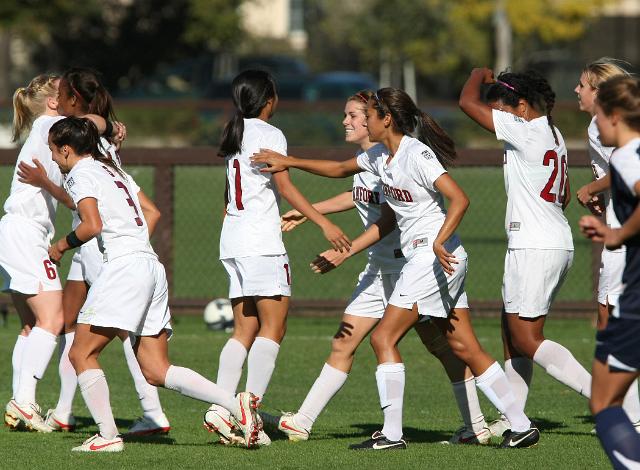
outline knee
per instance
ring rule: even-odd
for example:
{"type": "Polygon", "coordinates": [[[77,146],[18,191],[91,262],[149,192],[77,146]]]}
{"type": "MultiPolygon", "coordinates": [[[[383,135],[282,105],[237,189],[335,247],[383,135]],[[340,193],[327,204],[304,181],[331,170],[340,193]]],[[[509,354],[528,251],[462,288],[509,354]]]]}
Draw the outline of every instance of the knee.
{"type": "Polygon", "coordinates": [[[601,397],[597,396],[592,396],[589,401],[589,405],[591,412],[594,416],[610,406],[608,402],[601,397]]]}
{"type": "Polygon", "coordinates": [[[514,348],[521,354],[531,359],[533,359],[536,351],[540,345],[543,339],[539,339],[528,335],[526,336],[517,336],[519,337],[511,336],[511,342],[514,348]]]}
{"type": "Polygon", "coordinates": [[[64,326],[64,320],[62,316],[62,312],[58,315],[53,315],[49,317],[37,320],[37,326],[57,336],[63,332],[64,326]]]}
{"type": "Polygon", "coordinates": [[[146,380],[148,384],[158,387],[164,386],[167,371],[160,367],[149,367],[141,365],[142,373],[146,380]]]}
{"type": "Polygon", "coordinates": [[[395,343],[390,339],[388,335],[383,332],[378,331],[374,331],[371,335],[370,342],[372,347],[378,356],[382,352],[395,348],[395,343]]]}
{"type": "Polygon", "coordinates": [[[76,371],[78,371],[87,359],[87,354],[79,348],[78,348],[74,342],[71,347],[68,354],[69,360],[76,371]]]}
{"type": "Polygon", "coordinates": [[[338,359],[351,359],[355,352],[356,346],[355,348],[351,341],[340,338],[334,338],[332,342],[331,357],[338,359]]]}
{"type": "Polygon", "coordinates": [[[474,357],[479,357],[483,352],[481,346],[476,342],[469,344],[458,340],[454,340],[449,342],[449,347],[455,356],[466,364],[470,363],[474,357]]]}

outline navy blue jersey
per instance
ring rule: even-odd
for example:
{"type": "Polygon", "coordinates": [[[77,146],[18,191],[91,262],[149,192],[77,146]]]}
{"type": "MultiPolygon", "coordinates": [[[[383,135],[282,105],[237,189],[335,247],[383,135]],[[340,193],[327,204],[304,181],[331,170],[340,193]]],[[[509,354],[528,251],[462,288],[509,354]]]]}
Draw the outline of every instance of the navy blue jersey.
{"type": "MultiPolygon", "coordinates": [[[[635,186],[640,179],[640,138],[636,138],[614,152],[611,158],[611,177],[613,205],[615,213],[620,223],[624,224],[631,216],[638,206],[640,199],[635,190],[635,186]]],[[[625,266],[622,280],[624,287],[624,293],[620,296],[618,305],[613,312],[614,316],[622,318],[640,319],[640,234],[637,234],[624,242],[627,248],[625,266]]]]}

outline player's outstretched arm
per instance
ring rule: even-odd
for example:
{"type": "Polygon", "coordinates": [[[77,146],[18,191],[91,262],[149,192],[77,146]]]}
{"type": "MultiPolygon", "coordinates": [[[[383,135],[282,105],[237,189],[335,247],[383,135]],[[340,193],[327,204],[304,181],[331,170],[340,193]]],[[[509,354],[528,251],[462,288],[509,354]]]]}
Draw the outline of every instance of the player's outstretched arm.
{"type": "Polygon", "coordinates": [[[493,121],[492,108],[482,101],[481,92],[481,85],[495,82],[492,69],[486,68],[477,68],[473,69],[462,90],[459,100],[459,106],[463,112],[480,125],[491,132],[496,132],[493,121]]]}
{"type": "Polygon", "coordinates": [[[444,245],[449,238],[454,234],[462,219],[470,203],[469,199],[462,189],[448,173],[444,173],[436,179],[434,184],[436,188],[449,202],[446,217],[437,236],[433,243],[433,249],[441,264],[446,273],[451,274],[455,271],[452,264],[457,264],[458,262],[454,255],[446,250],[444,245]]]}
{"type": "Polygon", "coordinates": [[[319,274],[324,274],[341,265],[348,258],[368,248],[393,231],[396,226],[396,221],[394,211],[386,204],[381,205],[381,217],[359,236],[353,240],[350,252],[340,252],[334,249],[327,250],[319,254],[310,264],[312,271],[319,274]]]}
{"type": "Polygon", "coordinates": [[[60,239],[55,243],[49,247],[49,255],[51,260],[58,263],[67,250],[78,247],[100,234],[102,230],[102,221],[98,209],[97,199],[90,197],[86,197],[78,202],[77,208],[80,216],[81,222],[70,234],[65,237],[60,239]]]}
{"type": "MultiPolygon", "coordinates": [[[[341,212],[352,209],[355,205],[350,190],[339,194],[331,198],[312,204],[312,205],[319,213],[324,215],[334,213],[341,212]]],[[[289,211],[281,216],[281,227],[283,232],[287,232],[292,230],[303,223],[308,219],[298,211],[294,209],[289,211]]]]}
{"type": "Polygon", "coordinates": [[[71,210],[75,210],[75,205],[71,198],[63,188],[57,185],[51,180],[48,177],[45,168],[38,159],[34,158],[33,162],[35,166],[31,166],[25,162],[19,162],[17,172],[20,182],[32,185],[33,186],[38,187],[50,193],[53,197],[71,210]]]}
{"type": "Polygon", "coordinates": [[[147,197],[143,191],[139,191],[137,195],[139,200],[142,212],[148,227],[149,237],[151,237],[154,232],[158,222],[160,221],[161,213],[157,207],[151,199],[147,197]]]}
{"type": "Polygon", "coordinates": [[[260,152],[255,153],[251,159],[254,163],[269,165],[260,169],[261,172],[276,173],[288,168],[295,168],[322,176],[337,178],[346,177],[364,171],[358,167],[356,157],[345,161],[318,160],[299,158],[291,156],[285,156],[269,149],[260,149],[260,152]]]}
{"type": "Polygon", "coordinates": [[[331,243],[333,247],[340,251],[349,250],[351,243],[348,237],[344,234],[342,230],[317,211],[299,191],[291,181],[287,171],[275,173],[273,177],[279,192],[289,203],[294,208],[321,228],[325,237],[331,243]]]}

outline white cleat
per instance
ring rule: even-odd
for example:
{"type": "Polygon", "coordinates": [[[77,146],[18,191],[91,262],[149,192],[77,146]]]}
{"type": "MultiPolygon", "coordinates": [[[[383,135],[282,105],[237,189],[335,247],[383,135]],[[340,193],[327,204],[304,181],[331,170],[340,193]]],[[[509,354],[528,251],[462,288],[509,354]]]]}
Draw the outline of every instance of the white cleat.
{"type": "Polygon", "coordinates": [[[506,417],[502,416],[500,418],[491,422],[488,427],[490,432],[492,436],[498,437],[502,437],[505,432],[506,431],[511,429],[511,425],[509,421],[506,417]]]}
{"type": "Polygon", "coordinates": [[[264,430],[260,430],[258,433],[257,441],[257,445],[261,447],[271,445],[271,440],[264,430]]]}
{"type": "Polygon", "coordinates": [[[448,441],[441,441],[440,444],[444,444],[459,445],[457,444],[485,445],[489,444],[492,434],[488,427],[483,427],[480,431],[476,432],[472,429],[465,426],[459,428],[448,441]]]}
{"type": "Polygon", "coordinates": [[[117,436],[113,439],[105,439],[99,434],[95,434],[95,435],[87,439],[79,446],[73,448],[72,452],[122,452],[124,449],[124,444],[121,437],[117,436]]]}
{"type": "Polygon", "coordinates": [[[26,404],[19,404],[13,399],[6,405],[5,414],[5,423],[13,429],[18,429],[22,424],[28,430],[37,432],[50,433],[54,430],[50,426],[46,424],[42,415],[40,407],[36,403],[26,404]]]}
{"type": "Polygon", "coordinates": [[[243,434],[244,444],[247,448],[253,448],[258,446],[258,435],[262,428],[262,422],[257,412],[258,398],[250,392],[242,392],[235,395],[238,402],[238,409],[237,413],[231,415],[232,419],[232,424],[243,434]]]}
{"type": "Polygon", "coordinates": [[[241,446],[245,444],[244,438],[236,431],[235,427],[232,423],[231,413],[226,408],[214,404],[205,412],[203,425],[209,432],[216,433],[219,437],[221,443],[225,445],[239,445],[241,446]]]}
{"type": "Polygon", "coordinates": [[[136,436],[144,436],[162,434],[168,434],[171,429],[170,423],[164,413],[161,415],[154,418],[143,416],[137,419],[129,428],[125,435],[136,436]]]}
{"type": "Polygon", "coordinates": [[[46,414],[45,422],[53,431],[62,432],[71,432],[75,430],[76,424],[75,418],[72,414],[66,419],[61,418],[55,414],[55,409],[49,409],[46,414]]]}
{"type": "Polygon", "coordinates": [[[310,432],[301,426],[298,425],[295,420],[295,413],[285,413],[280,417],[278,425],[278,429],[285,434],[286,434],[290,441],[305,441],[309,439],[310,432]]]}

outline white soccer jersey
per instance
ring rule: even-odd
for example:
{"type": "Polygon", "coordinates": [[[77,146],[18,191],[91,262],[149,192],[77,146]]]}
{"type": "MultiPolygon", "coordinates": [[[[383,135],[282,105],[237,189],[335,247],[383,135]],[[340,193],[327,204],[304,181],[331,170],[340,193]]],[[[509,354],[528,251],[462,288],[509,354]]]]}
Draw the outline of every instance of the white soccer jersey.
{"type": "MultiPolygon", "coordinates": [[[[609,171],[609,163],[614,147],[607,147],[603,146],[600,140],[598,129],[596,123],[596,117],[593,117],[588,128],[588,137],[589,145],[588,150],[595,179],[603,178],[609,171]]],[[[612,204],[610,190],[604,191],[604,199],[606,210],[606,220],[608,225],[613,228],[619,228],[620,224],[615,215],[612,204]]]]}
{"type": "Polygon", "coordinates": [[[142,253],[155,254],[149,240],[148,229],[141,210],[137,195],[127,177],[121,175],[113,169],[91,158],[87,157],[79,161],[68,174],[65,183],[66,189],[76,205],[83,199],[88,197],[97,199],[98,208],[103,225],[101,233],[97,238],[100,250],[111,260],[121,256],[136,253],[142,253]]]}
{"type": "Polygon", "coordinates": [[[44,228],[51,238],[53,237],[57,200],[46,190],[19,181],[17,173],[18,163],[23,162],[33,166],[33,159],[38,159],[45,169],[48,177],[55,185],[62,185],[62,177],[58,166],[52,159],[50,150],[48,146],[48,131],[54,123],[63,118],[62,116],[39,116],[33,123],[32,128],[18,156],[12,179],[10,194],[4,205],[4,211],[8,214],[19,216],[31,220],[44,228]]]}
{"type": "Polygon", "coordinates": [[[546,116],[527,121],[510,113],[493,109],[493,121],[497,139],[505,142],[504,169],[505,186],[507,194],[507,206],[505,224],[510,249],[528,248],[573,250],[573,244],[571,230],[562,208],[566,185],[568,180],[567,159],[567,151],[561,133],[556,128],[559,144],[556,144],[547,120],[546,116]]]}
{"type": "MultiPolygon", "coordinates": [[[[359,167],[380,177],[386,201],[395,212],[397,223],[401,233],[401,245],[404,255],[409,259],[413,254],[414,248],[432,244],[438,233],[446,217],[446,211],[441,193],[435,188],[434,183],[446,171],[430,148],[415,138],[404,136],[393,159],[387,164],[389,154],[386,148],[377,159],[370,159],[365,151],[356,158],[359,167]]],[[[454,234],[450,240],[457,245],[461,244],[454,234]]],[[[450,250],[456,249],[450,245],[450,250]]]]}
{"type": "Polygon", "coordinates": [[[244,119],[244,129],[241,152],[226,158],[227,192],[228,202],[220,239],[220,259],[267,255],[280,255],[285,253],[281,232],[279,208],[279,195],[271,174],[259,172],[262,165],[253,164],[250,158],[263,147],[287,155],[286,139],[280,130],[260,119],[244,119]]]}
{"type": "MultiPolygon", "coordinates": [[[[381,217],[381,205],[386,202],[383,192],[382,181],[379,177],[370,172],[366,171],[354,175],[353,182],[352,196],[355,206],[366,230],[381,217]]],[[[400,247],[400,233],[397,227],[391,233],[369,248],[368,257],[370,271],[385,273],[399,273],[406,262],[400,247]]],[[[377,144],[360,154],[375,164],[376,160],[388,155],[386,148],[381,144],[377,144]]]]}

